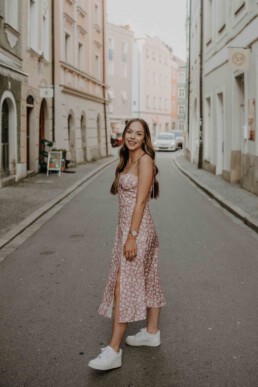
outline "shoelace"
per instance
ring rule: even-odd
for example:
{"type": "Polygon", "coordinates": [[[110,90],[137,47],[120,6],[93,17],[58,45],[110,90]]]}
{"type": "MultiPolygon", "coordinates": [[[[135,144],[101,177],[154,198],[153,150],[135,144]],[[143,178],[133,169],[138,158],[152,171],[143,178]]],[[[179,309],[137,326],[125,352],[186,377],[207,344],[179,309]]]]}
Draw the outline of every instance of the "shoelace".
{"type": "Polygon", "coordinates": [[[107,350],[109,350],[108,345],[107,347],[101,348],[101,352],[99,356],[97,357],[100,358],[105,358],[107,353],[107,350]]]}
{"type": "Polygon", "coordinates": [[[141,328],[140,330],[141,331],[137,333],[137,336],[141,336],[145,334],[145,328],[141,328]]]}

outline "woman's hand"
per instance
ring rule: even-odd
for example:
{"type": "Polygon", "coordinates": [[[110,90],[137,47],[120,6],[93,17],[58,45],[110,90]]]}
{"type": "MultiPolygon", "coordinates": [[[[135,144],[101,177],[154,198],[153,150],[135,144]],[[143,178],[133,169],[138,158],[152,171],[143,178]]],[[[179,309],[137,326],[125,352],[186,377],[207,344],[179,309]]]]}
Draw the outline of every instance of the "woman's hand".
{"type": "Polygon", "coordinates": [[[126,260],[131,261],[136,257],[137,253],[137,246],[135,238],[129,235],[126,242],[124,246],[124,254],[126,258],[126,260]]]}

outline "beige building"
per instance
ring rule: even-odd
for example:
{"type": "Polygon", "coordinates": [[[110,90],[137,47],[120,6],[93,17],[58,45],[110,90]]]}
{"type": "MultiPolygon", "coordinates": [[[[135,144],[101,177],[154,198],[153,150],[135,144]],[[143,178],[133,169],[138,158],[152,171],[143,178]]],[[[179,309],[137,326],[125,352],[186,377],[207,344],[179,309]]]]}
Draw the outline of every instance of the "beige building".
{"type": "Polygon", "coordinates": [[[186,107],[187,103],[186,92],[186,62],[181,59],[177,57],[175,57],[175,59],[178,65],[177,78],[178,78],[177,85],[177,103],[178,107],[177,114],[177,129],[184,131],[185,131],[186,127],[186,107]]]}
{"type": "Polygon", "coordinates": [[[10,184],[27,174],[23,167],[25,162],[22,150],[21,127],[20,117],[21,105],[21,88],[22,82],[26,81],[27,75],[23,72],[22,65],[22,18],[24,14],[24,3],[18,0],[0,1],[0,187],[10,184]]]}
{"type": "Polygon", "coordinates": [[[105,63],[106,59],[105,50],[106,13],[105,0],[54,0],[54,50],[55,54],[54,61],[55,65],[54,74],[55,102],[55,140],[57,148],[64,148],[68,150],[67,158],[74,162],[81,162],[98,158],[108,154],[109,140],[106,103],[106,84],[105,63]]]}
{"type": "Polygon", "coordinates": [[[44,160],[41,151],[45,148],[41,141],[44,139],[53,140],[53,99],[52,74],[52,0],[46,0],[36,1],[32,0],[26,1],[23,0],[24,11],[22,21],[22,56],[23,60],[22,65],[23,71],[28,74],[27,80],[22,84],[21,103],[21,159],[24,175],[30,171],[38,172],[40,165],[44,160]]]}
{"type": "Polygon", "coordinates": [[[258,76],[258,3],[254,0],[235,0],[230,2],[214,1],[203,2],[199,1],[191,1],[190,58],[190,99],[189,114],[190,122],[189,133],[188,154],[191,161],[196,162],[202,167],[213,173],[220,175],[227,181],[240,183],[243,188],[258,194],[258,137],[257,128],[258,106],[257,102],[258,94],[257,80],[258,76]],[[202,87],[200,87],[200,79],[202,79],[202,87]],[[203,29],[203,35],[201,31],[201,25],[203,29]]]}
{"type": "Polygon", "coordinates": [[[148,123],[153,137],[159,132],[171,130],[171,49],[169,48],[157,38],[147,37],[141,38],[135,40],[134,54],[133,75],[133,104],[132,108],[134,117],[144,118],[148,123]]]}
{"type": "Polygon", "coordinates": [[[171,128],[172,130],[177,129],[178,129],[178,64],[174,56],[172,56],[171,61],[171,128]]]}
{"type": "Polygon", "coordinates": [[[109,105],[109,112],[111,132],[116,133],[122,132],[126,123],[132,116],[132,70],[133,56],[134,36],[134,32],[130,30],[130,26],[118,26],[110,23],[108,24],[107,39],[107,76],[109,105]]]}

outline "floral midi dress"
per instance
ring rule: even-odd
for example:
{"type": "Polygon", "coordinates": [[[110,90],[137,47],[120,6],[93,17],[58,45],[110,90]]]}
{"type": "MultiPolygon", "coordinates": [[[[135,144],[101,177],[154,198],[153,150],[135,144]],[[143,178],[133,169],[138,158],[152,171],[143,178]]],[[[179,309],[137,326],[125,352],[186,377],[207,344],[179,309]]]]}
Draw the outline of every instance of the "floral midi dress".
{"type": "Polygon", "coordinates": [[[149,209],[150,193],[147,200],[138,234],[136,241],[137,245],[137,256],[131,261],[127,261],[123,253],[124,247],[131,225],[132,216],[136,201],[138,181],[138,177],[129,172],[125,174],[120,174],[118,191],[119,203],[118,225],[117,226],[108,280],[99,309],[99,313],[105,317],[112,317],[112,312],[114,304],[114,292],[116,284],[117,274],[120,267],[120,292],[119,315],[119,322],[130,322],[146,319],[146,307],[161,307],[165,305],[165,301],[160,284],[160,279],[158,271],[158,264],[159,242],[149,209]]]}

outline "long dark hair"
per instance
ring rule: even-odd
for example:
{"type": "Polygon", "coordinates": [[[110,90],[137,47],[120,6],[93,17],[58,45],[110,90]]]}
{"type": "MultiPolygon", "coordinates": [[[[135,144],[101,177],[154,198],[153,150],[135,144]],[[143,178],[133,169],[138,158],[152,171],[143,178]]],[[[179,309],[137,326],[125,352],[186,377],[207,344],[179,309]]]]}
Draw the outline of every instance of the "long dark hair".
{"type": "Polygon", "coordinates": [[[114,195],[118,193],[119,176],[123,171],[128,161],[129,157],[129,151],[124,142],[126,132],[132,123],[139,122],[142,126],[144,130],[144,141],[142,145],[142,150],[152,158],[154,162],[154,186],[151,193],[151,198],[157,198],[159,195],[159,183],[156,178],[158,172],[158,168],[155,163],[155,153],[153,145],[151,139],[150,131],[148,125],[146,121],[140,118],[136,118],[129,120],[125,127],[122,136],[123,141],[119,153],[120,160],[117,166],[115,174],[115,179],[111,187],[110,192],[114,195]]]}

